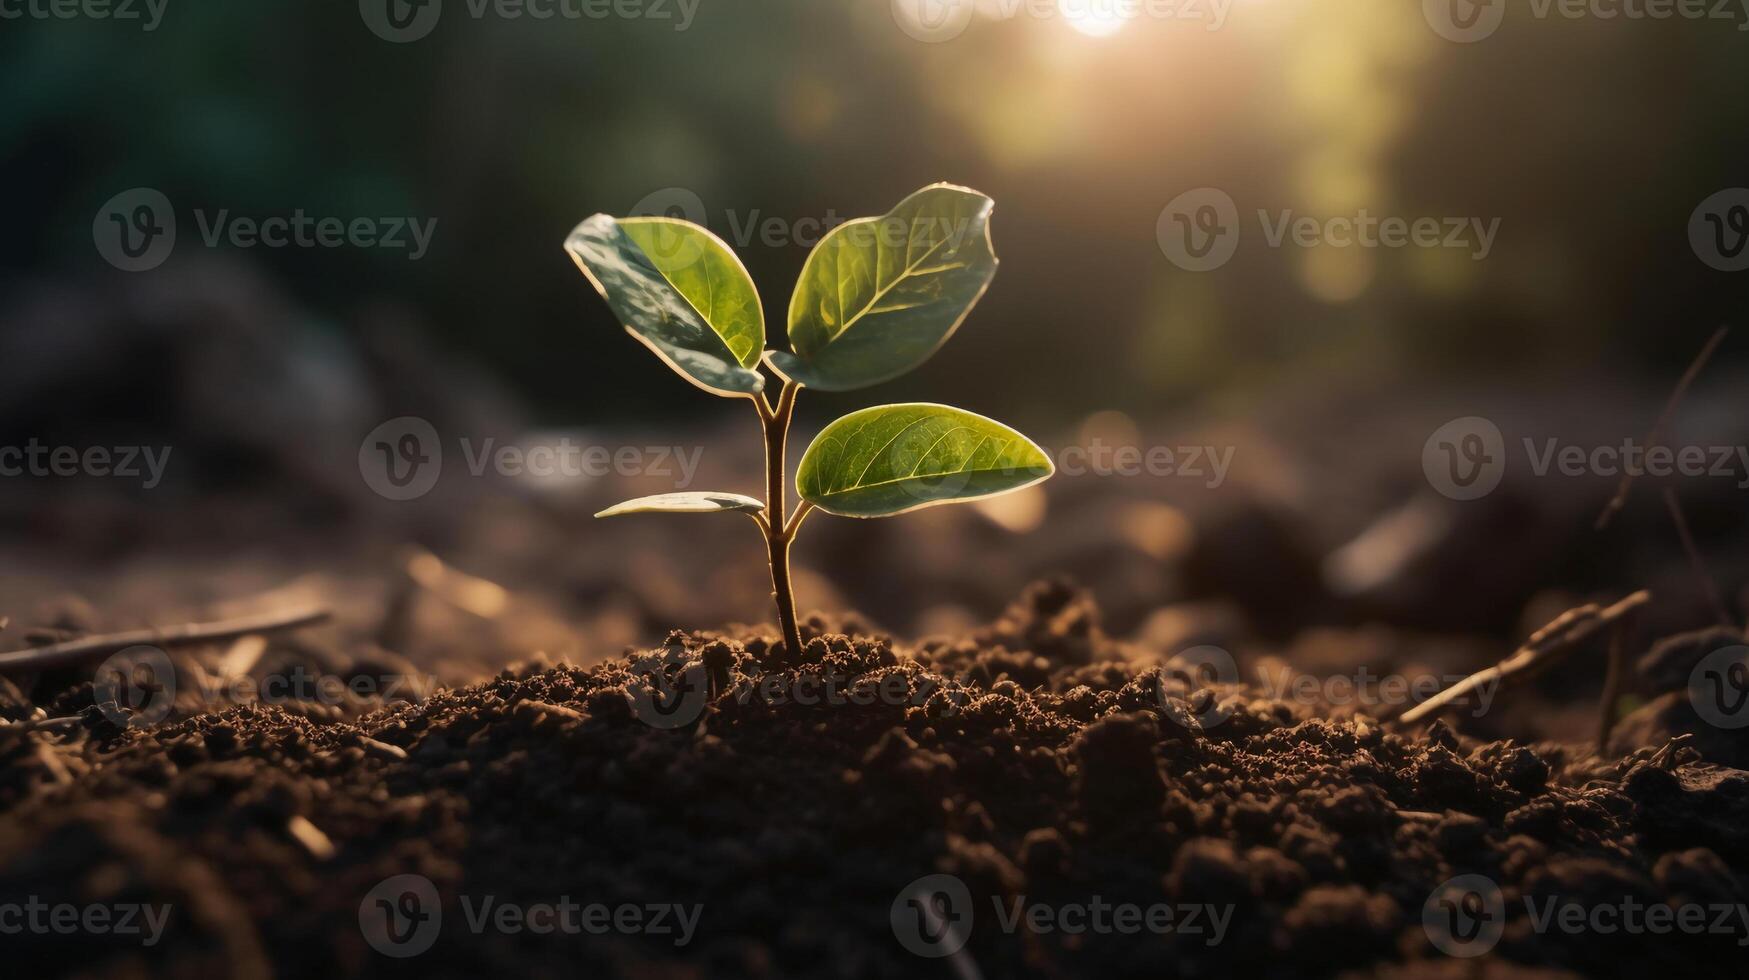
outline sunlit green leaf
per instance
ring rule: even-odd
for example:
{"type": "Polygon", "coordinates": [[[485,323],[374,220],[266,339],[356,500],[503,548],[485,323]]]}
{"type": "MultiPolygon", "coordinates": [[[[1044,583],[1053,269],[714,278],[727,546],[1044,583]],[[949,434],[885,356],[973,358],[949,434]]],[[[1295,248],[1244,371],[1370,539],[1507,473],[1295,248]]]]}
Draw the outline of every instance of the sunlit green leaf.
{"type": "Polygon", "coordinates": [[[993,201],[978,191],[938,183],[914,193],[885,216],[850,221],[830,231],[809,256],[791,300],[787,329],[794,354],[774,352],[770,357],[774,369],[806,386],[831,391],[851,390],[890,379],[921,365],[948,339],[987,288],[998,266],[988,234],[993,201]]]}
{"type": "Polygon", "coordinates": [[[704,227],[683,220],[665,217],[617,218],[620,228],[639,246],[661,274],[678,290],[721,338],[742,367],[752,369],[758,364],[765,346],[763,313],[759,295],[744,265],[727,244],[704,227]]]}
{"type": "Polygon", "coordinates": [[[594,515],[599,518],[641,513],[685,513],[762,512],[766,507],[760,500],[744,495],[720,492],[676,492],[636,498],[617,504],[594,515]]]}
{"type": "Polygon", "coordinates": [[[852,517],[890,516],[933,504],[979,498],[1018,489],[1047,479],[1055,469],[1045,452],[1019,432],[990,419],[963,410],[935,404],[900,404],[870,408],[849,414],[827,426],[805,451],[797,472],[797,490],[802,498],[831,513],[852,517]]]}
{"type": "Polygon", "coordinates": [[[600,213],[577,225],[566,241],[567,250],[629,332],[656,352],[665,362],[699,386],[722,396],[752,395],[762,390],[764,378],[749,367],[757,362],[763,346],[763,327],[756,294],[744,270],[727,246],[704,229],[671,219],[628,219],[623,223],[600,213]],[[656,251],[647,253],[639,241],[649,242],[656,251]]]}

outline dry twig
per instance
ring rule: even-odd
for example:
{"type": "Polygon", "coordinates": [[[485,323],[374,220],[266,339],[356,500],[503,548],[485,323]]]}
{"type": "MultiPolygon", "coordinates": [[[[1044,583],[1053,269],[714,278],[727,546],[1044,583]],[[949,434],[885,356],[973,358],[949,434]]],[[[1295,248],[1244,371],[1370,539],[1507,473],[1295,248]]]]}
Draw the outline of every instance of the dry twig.
{"type": "Polygon", "coordinates": [[[1618,705],[1623,677],[1626,669],[1626,621],[1618,622],[1610,635],[1607,670],[1600,702],[1600,715],[1596,749],[1600,755],[1604,753],[1618,718],[1618,705]]]}
{"type": "Polygon", "coordinates": [[[1651,593],[1641,590],[1608,607],[1587,604],[1568,611],[1535,633],[1512,655],[1494,666],[1473,674],[1404,713],[1399,720],[1405,724],[1412,724],[1432,716],[1461,698],[1488,684],[1506,685],[1535,677],[1559,661],[1583,640],[1649,602],[1651,593]]]}
{"type": "MultiPolygon", "coordinates": [[[[1664,431],[1674,412],[1687,390],[1729,332],[1729,327],[1720,327],[1710,338],[1681,378],[1646,438],[1647,451],[1661,443],[1664,431]]],[[[1616,492],[1596,521],[1595,527],[1598,531],[1606,528],[1616,513],[1624,507],[1635,477],[1633,472],[1624,472],[1616,492]]]]}
{"type": "Polygon", "coordinates": [[[1707,599],[1721,625],[1734,630],[1736,627],[1701,556],[1677,497],[1673,489],[1666,486],[1663,496],[1697,581],[1698,586],[1707,599]]]}
{"type": "Polygon", "coordinates": [[[211,623],[184,624],[179,626],[93,635],[36,648],[0,654],[0,673],[18,671],[38,671],[76,665],[139,645],[162,647],[183,644],[227,640],[250,634],[286,630],[323,622],[331,615],[326,608],[312,608],[288,612],[265,614],[211,623]]]}

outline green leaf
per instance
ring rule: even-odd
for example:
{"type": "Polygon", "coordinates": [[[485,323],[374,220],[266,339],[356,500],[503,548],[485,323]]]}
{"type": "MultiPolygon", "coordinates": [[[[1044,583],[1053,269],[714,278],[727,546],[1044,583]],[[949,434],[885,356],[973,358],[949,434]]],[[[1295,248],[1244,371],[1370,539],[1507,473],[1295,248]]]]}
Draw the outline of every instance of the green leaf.
{"type": "Polygon", "coordinates": [[[990,419],[952,407],[923,403],[880,406],[848,414],[826,427],[805,451],[797,472],[798,495],[829,513],[860,518],[890,516],[938,503],[968,500],[1011,491],[1043,481],[1055,472],[1053,464],[1043,450],[1020,433],[990,419]]]}
{"type": "Polygon", "coordinates": [[[759,362],[765,347],[763,311],[760,298],[748,271],[728,245],[704,227],[682,220],[664,217],[617,218],[618,226],[639,246],[661,274],[678,290],[722,339],[741,367],[753,370],[759,362]]]}
{"type": "Polygon", "coordinates": [[[617,504],[594,515],[599,518],[639,513],[685,513],[762,512],[766,507],[760,500],[744,495],[720,492],[683,492],[661,494],[633,499],[617,504]]]}
{"type": "Polygon", "coordinates": [[[826,235],[807,259],[789,308],[788,331],[794,354],[774,352],[769,356],[774,369],[805,386],[830,391],[852,390],[888,380],[920,366],[948,339],[986,290],[998,266],[989,235],[989,218],[995,204],[988,196],[962,187],[937,183],[912,194],[885,216],[847,222],[826,235]]]}
{"type": "Polygon", "coordinates": [[[763,349],[763,320],[757,296],[743,267],[727,246],[706,229],[670,218],[637,218],[620,221],[600,213],[579,224],[566,240],[566,249],[629,332],[690,381],[715,394],[730,397],[754,395],[763,388],[764,378],[754,369],[763,349]]]}

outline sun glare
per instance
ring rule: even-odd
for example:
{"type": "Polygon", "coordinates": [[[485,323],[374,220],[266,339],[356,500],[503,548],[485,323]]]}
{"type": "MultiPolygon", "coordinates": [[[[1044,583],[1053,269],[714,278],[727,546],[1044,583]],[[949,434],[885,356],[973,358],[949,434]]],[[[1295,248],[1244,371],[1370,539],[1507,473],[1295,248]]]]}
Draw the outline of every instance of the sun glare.
{"type": "Polygon", "coordinates": [[[1114,34],[1124,26],[1128,19],[1129,14],[1118,9],[1119,5],[1111,0],[1059,0],[1059,8],[1067,23],[1076,30],[1088,36],[1105,37],[1114,34]]]}

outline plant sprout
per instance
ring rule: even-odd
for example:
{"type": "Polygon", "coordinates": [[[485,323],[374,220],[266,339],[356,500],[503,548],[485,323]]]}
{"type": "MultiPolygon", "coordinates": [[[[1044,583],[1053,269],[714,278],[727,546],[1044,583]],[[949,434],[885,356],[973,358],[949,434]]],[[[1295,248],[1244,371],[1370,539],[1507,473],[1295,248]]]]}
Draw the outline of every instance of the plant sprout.
{"type": "Polygon", "coordinates": [[[993,200],[967,188],[937,183],[913,193],[886,215],[845,222],[823,237],[807,258],[788,308],[789,351],[766,350],[763,308],[752,279],[730,247],[707,229],[677,218],[592,216],[572,230],[565,247],[626,329],[689,382],[719,396],[750,399],[763,426],[766,463],[766,500],[725,492],[668,493],[627,501],[596,514],[597,518],[639,513],[747,513],[765,537],[780,626],[789,657],[799,657],[801,646],[790,576],[789,550],[803,521],[814,510],[855,518],[887,517],[936,504],[970,500],[1021,489],[1047,479],[1055,470],[1047,454],[1022,434],[989,418],[941,404],[889,404],[853,412],[828,425],[804,452],[795,477],[799,506],[787,513],[785,477],[787,435],[801,388],[845,392],[892,379],[921,365],[951,336],[990,284],[998,264],[988,235],[993,200]],[[782,382],[775,403],[768,398],[762,364],[782,382]]]}

